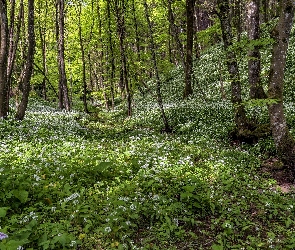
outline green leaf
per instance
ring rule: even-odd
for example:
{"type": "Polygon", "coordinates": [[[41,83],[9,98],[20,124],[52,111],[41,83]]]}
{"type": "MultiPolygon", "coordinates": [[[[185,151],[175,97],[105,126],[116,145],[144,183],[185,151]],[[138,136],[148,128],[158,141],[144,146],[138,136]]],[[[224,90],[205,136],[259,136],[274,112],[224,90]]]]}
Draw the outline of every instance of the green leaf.
{"type": "Polygon", "coordinates": [[[186,191],[191,193],[195,190],[196,186],[187,185],[187,186],[182,187],[186,190],[186,191]]]}
{"type": "Polygon", "coordinates": [[[16,198],[20,200],[21,203],[25,203],[28,199],[28,195],[29,193],[25,190],[14,190],[13,193],[16,198]]]}
{"type": "Polygon", "coordinates": [[[10,208],[8,207],[0,207],[0,218],[5,217],[8,209],[10,208]]]}
{"type": "Polygon", "coordinates": [[[101,162],[99,165],[94,168],[94,170],[100,172],[104,172],[106,170],[112,165],[111,162],[101,162]]]}
{"type": "Polygon", "coordinates": [[[223,250],[224,249],[222,245],[218,245],[214,244],[212,247],[212,250],[223,250]]]}

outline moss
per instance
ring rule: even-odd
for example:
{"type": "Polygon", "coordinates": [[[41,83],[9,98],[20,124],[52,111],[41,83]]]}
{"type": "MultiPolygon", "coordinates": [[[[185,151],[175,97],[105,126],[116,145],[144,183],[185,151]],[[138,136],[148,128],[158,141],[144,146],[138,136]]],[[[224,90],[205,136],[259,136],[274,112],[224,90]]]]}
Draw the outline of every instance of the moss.
{"type": "Polygon", "coordinates": [[[260,138],[264,138],[270,135],[271,135],[271,131],[270,126],[269,124],[251,124],[244,128],[239,128],[241,129],[236,128],[232,131],[230,133],[230,138],[233,140],[237,140],[241,142],[252,144],[257,143],[260,138]]]}

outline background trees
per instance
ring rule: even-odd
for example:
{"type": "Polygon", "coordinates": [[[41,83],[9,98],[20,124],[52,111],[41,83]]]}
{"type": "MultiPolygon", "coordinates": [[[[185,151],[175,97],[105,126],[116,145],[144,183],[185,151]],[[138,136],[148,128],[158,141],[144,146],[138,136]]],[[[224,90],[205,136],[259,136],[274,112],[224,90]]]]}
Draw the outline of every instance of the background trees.
{"type": "MultiPolygon", "coordinates": [[[[182,93],[184,98],[194,94],[201,96],[205,101],[208,96],[198,84],[199,72],[194,72],[194,68],[202,51],[222,40],[225,51],[225,60],[218,61],[221,96],[225,99],[225,91],[230,89],[235,124],[239,135],[252,134],[259,126],[259,122],[250,119],[246,107],[249,99],[261,99],[264,105],[280,100],[277,104],[269,104],[269,114],[272,131],[280,152],[285,152],[279,145],[278,127],[283,127],[288,131],[283,115],[283,75],[288,38],[292,24],[291,19],[283,20],[281,16],[295,6],[287,1],[282,5],[277,1],[262,1],[252,0],[247,2],[232,0],[227,1],[165,0],[144,1],[134,0],[91,0],[66,2],[62,0],[30,2],[27,7],[22,1],[1,1],[0,95],[0,117],[7,117],[9,110],[9,99],[13,97],[18,108],[15,117],[20,120],[24,118],[29,93],[38,95],[44,99],[57,102],[60,109],[70,110],[72,105],[82,102],[85,113],[90,111],[88,103],[114,109],[116,102],[124,101],[128,117],[132,115],[133,97],[139,93],[143,96],[150,92],[156,98],[161,111],[165,130],[170,132],[169,119],[165,114],[165,101],[161,89],[169,79],[170,70],[179,66],[183,83],[182,93]],[[274,45],[272,61],[269,69],[261,69],[261,50],[266,51],[270,45],[274,45]],[[246,70],[241,67],[241,60],[248,60],[248,88],[240,75],[246,70]],[[227,65],[228,76],[224,76],[223,65],[227,65]],[[268,73],[269,71],[269,88],[266,96],[266,89],[268,73]],[[224,85],[223,79],[227,79],[230,84],[230,88],[224,85]],[[275,27],[280,15],[278,26],[271,31],[268,27],[275,27]],[[282,117],[278,124],[278,113],[282,117]]],[[[288,132],[284,133],[289,139],[288,132]]]]}

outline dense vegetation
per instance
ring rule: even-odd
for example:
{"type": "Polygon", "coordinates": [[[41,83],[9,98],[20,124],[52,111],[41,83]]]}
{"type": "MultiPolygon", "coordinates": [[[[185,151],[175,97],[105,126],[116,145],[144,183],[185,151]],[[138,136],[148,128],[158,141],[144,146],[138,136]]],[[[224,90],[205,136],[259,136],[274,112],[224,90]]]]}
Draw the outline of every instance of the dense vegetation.
{"type": "MultiPolygon", "coordinates": [[[[107,112],[100,108],[93,109],[90,115],[76,111],[66,112],[58,110],[51,104],[32,95],[26,119],[22,121],[15,121],[12,116],[1,122],[0,187],[2,191],[0,212],[1,230],[9,236],[0,242],[0,249],[228,249],[295,249],[294,213],[294,192],[284,193],[270,174],[281,166],[275,157],[276,153],[271,137],[262,138],[254,145],[230,141],[229,134],[234,124],[231,118],[231,105],[228,100],[220,101],[220,87],[211,70],[223,53],[220,46],[215,46],[203,53],[194,71],[199,75],[199,87],[206,93],[205,100],[197,94],[184,102],[179,91],[182,87],[181,69],[171,71],[170,80],[163,86],[165,109],[173,128],[173,134],[161,133],[162,125],[155,100],[147,96],[143,97],[139,94],[134,101],[135,112],[133,117],[125,118],[125,104],[119,104],[113,112],[107,112]]],[[[287,98],[286,109],[289,124],[294,124],[294,106],[287,98]]],[[[262,107],[257,113],[259,119],[267,119],[266,108],[262,107]]],[[[287,67],[286,82],[292,81],[292,67],[287,67]]],[[[292,44],[288,59],[294,56],[292,44]]],[[[227,95],[230,88],[226,86],[227,95]]]]}
{"type": "Polygon", "coordinates": [[[295,249],[295,210],[294,203],[295,157],[294,72],[295,50],[295,34],[292,30],[295,1],[241,0],[180,0],[134,0],[40,1],[28,0],[27,5],[22,1],[0,1],[0,250],[43,249],[202,249],[295,249]]]}

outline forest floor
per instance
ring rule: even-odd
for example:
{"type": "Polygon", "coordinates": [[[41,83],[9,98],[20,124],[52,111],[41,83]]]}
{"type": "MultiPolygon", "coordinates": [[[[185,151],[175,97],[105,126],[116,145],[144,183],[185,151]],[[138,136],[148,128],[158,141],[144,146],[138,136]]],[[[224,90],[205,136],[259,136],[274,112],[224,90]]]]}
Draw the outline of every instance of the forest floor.
{"type": "Polygon", "coordinates": [[[125,113],[119,110],[111,112],[98,111],[87,116],[77,112],[61,112],[40,101],[32,100],[25,121],[18,122],[11,118],[0,122],[0,201],[0,232],[7,234],[8,238],[0,241],[0,249],[178,249],[295,249],[295,218],[294,193],[290,184],[282,183],[274,179],[280,171],[280,164],[275,157],[275,150],[271,138],[265,138],[253,145],[242,143],[231,143],[228,134],[231,127],[230,115],[231,109],[227,102],[196,104],[194,100],[188,101],[185,106],[177,105],[166,107],[167,114],[174,129],[172,134],[161,133],[161,123],[157,109],[150,109],[149,113],[139,107],[133,118],[126,118],[125,113]]]}

